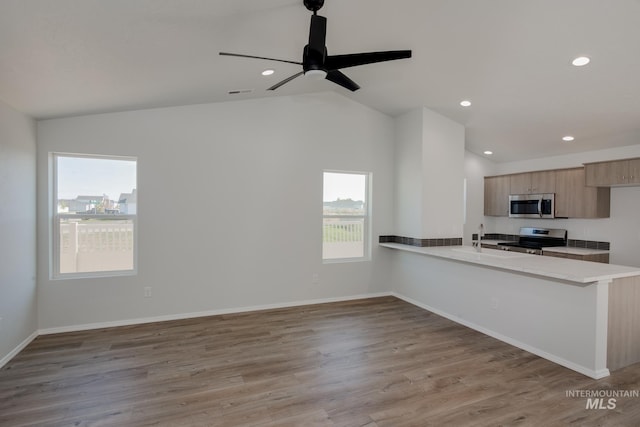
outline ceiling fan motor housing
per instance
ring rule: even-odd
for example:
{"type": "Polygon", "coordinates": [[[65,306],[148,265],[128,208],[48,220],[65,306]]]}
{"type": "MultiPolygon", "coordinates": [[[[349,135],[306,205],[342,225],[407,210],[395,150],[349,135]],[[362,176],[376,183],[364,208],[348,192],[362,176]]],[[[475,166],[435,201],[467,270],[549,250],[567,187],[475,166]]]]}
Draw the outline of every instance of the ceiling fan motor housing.
{"type": "Polygon", "coordinates": [[[310,48],[307,44],[304,49],[303,58],[303,71],[306,72],[310,70],[322,70],[326,71],[324,65],[326,54],[326,48],[322,53],[310,48]]]}
{"type": "Polygon", "coordinates": [[[324,1],[325,0],[303,0],[303,2],[306,8],[311,11],[315,13],[316,12],[323,7],[324,1]]]}

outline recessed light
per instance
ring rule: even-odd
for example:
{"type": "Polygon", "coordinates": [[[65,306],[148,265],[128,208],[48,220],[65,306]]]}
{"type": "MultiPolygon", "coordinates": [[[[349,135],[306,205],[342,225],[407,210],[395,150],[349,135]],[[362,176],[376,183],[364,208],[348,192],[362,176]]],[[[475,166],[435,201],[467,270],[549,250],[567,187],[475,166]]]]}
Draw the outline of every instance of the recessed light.
{"type": "Polygon", "coordinates": [[[590,58],[589,58],[585,56],[581,56],[576,58],[572,60],[572,65],[580,67],[581,66],[587,65],[590,61],[590,58]]]}
{"type": "Polygon", "coordinates": [[[575,138],[572,136],[567,135],[562,138],[563,141],[568,142],[573,141],[575,138]]]}
{"type": "Polygon", "coordinates": [[[269,76],[273,74],[274,74],[274,70],[272,69],[267,69],[261,72],[263,73],[260,73],[264,76],[269,76]]]}
{"type": "Polygon", "coordinates": [[[493,152],[488,150],[483,152],[485,153],[483,154],[488,155],[492,155],[493,153],[493,152]]]}
{"type": "Polygon", "coordinates": [[[471,102],[468,100],[464,100],[460,102],[460,105],[464,107],[468,107],[471,106],[471,102]]]}

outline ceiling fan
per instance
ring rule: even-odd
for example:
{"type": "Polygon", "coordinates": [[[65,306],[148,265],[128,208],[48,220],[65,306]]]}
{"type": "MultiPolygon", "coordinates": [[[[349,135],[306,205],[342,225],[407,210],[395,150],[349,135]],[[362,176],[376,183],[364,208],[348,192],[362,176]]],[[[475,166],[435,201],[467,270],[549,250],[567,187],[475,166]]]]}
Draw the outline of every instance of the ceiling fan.
{"type": "Polygon", "coordinates": [[[317,11],[323,6],[325,0],[303,0],[305,7],[312,12],[309,37],[309,42],[304,48],[302,62],[284,60],[272,58],[223,52],[218,53],[221,55],[268,60],[303,65],[301,71],[271,86],[266,90],[275,90],[296,78],[302,75],[319,79],[325,78],[330,81],[352,91],[357,91],[361,87],[339,70],[345,68],[367,64],[407,58],[411,58],[411,50],[406,50],[371,52],[341,55],[328,55],[325,43],[327,18],[317,15],[317,11]]]}

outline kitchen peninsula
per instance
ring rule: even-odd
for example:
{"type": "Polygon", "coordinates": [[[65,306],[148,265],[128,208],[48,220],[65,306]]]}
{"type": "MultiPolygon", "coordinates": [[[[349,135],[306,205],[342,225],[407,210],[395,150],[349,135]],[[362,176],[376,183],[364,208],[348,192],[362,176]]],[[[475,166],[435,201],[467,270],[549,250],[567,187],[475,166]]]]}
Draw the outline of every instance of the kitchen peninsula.
{"type": "Polygon", "coordinates": [[[400,297],[423,308],[594,378],[606,377],[611,371],[640,361],[640,268],[484,249],[479,252],[469,246],[421,247],[392,243],[381,243],[380,246],[394,250],[392,254],[396,262],[394,292],[400,297]]]}

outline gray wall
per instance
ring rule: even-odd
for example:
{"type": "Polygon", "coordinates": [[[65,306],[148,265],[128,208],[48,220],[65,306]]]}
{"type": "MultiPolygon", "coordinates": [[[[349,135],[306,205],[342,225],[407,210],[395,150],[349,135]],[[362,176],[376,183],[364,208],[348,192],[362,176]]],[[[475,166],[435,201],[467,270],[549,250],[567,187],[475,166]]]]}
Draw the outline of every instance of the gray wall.
{"type": "Polygon", "coordinates": [[[380,255],[376,236],[393,233],[393,152],[394,124],[391,118],[333,93],[310,95],[147,110],[42,121],[38,123],[39,213],[39,326],[45,329],[290,303],[376,293],[388,290],[388,258],[380,255]],[[138,156],[138,272],[137,276],[65,280],[49,280],[49,265],[48,160],[49,152],[63,152],[138,156]],[[372,172],[373,246],[372,260],[367,262],[322,264],[322,173],[324,169],[372,172]],[[143,298],[143,287],[152,286],[152,298],[143,298]]]}
{"type": "Polygon", "coordinates": [[[2,320],[0,324],[0,366],[7,362],[16,350],[29,340],[37,330],[36,287],[36,235],[35,231],[36,205],[35,189],[36,175],[36,129],[34,121],[0,102],[0,279],[0,316],[2,320]]]}
{"type": "Polygon", "coordinates": [[[395,198],[395,235],[417,238],[462,238],[463,208],[464,152],[464,127],[441,115],[425,107],[408,112],[396,119],[395,167],[396,175],[395,198]]]}

